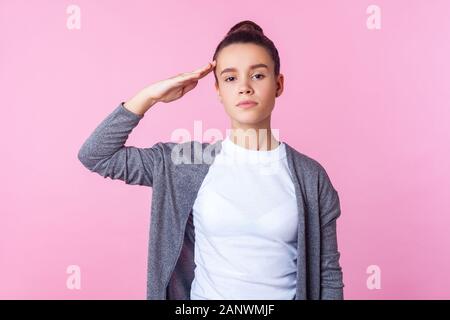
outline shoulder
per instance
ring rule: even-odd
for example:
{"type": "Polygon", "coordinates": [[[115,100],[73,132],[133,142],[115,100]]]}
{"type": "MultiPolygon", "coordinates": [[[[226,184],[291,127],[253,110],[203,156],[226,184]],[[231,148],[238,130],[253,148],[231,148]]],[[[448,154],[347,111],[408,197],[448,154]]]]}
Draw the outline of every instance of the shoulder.
{"type": "Polygon", "coordinates": [[[209,164],[213,157],[218,150],[220,150],[221,145],[220,140],[213,143],[204,142],[200,142],[196,140],[189,140],[184,142],[157,142],[151,147],[159,152],[164,159],[170,159],[176,164],[184,163],[203,164],[209,164]]]}
{"type": "Polygon", "coordinates": [[[334,190],[330,177],[324,165],[316,159],[308,155],[297,150],[293,147],[287,144],[286,143],[286,147],[289,148],[292,155],[293,164],[297,172],[303,176],[308,182],[312,183],[317,184],[320,190],[324,188],[330,188],[334,190]]]}
{"type": "Polygon", "coordinates": [[[191,148],[198,147],[202,149],[203,150],[209,145],[211,145],[211,143],[203,142],[204,143],[194,140],[188,140],[188,141],[177,143],[179,142],[163,142],[163,141],[155,143],[153,146],[162,150],[169,151],[174,150],[172,149],[176,147],[183,148],[191,148]]]}
{"type": "Polygon", "coordinates": [[[285,143],[287,151],[291,153],[292,155],[292,159],[294,163],[295,166],[299,167],[303,170],[307,172],[313,173],[326,172],[324,166],[316,159],[306,154],[299,151],[292,146],[288,145],[290,144],[285,143]]]}

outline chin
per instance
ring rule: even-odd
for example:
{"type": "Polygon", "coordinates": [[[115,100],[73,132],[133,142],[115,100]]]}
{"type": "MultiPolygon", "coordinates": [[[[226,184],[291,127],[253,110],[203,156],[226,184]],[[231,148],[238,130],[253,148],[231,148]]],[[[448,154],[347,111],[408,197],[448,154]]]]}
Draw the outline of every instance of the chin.
{"type": "MultiPolygon", "coordinates": [[[[237,114],[232,115],[233,120],[242,124],[250,125],[253,124],[257,124],[264,120],[266,118],[264,115],[256,113],[252,113],[248,112],[247,114],[243,114],[235,115],[237,114]]],[[[248,111],[250,110],[245,110],[248,111]]]]}

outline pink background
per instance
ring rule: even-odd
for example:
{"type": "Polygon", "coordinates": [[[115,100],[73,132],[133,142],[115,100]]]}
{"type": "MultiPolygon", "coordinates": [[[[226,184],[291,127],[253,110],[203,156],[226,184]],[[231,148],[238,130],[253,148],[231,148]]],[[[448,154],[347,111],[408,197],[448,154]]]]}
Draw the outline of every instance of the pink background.
{"type": "MultiPolygon", "coordinates": [[[[51,1],[0,0],[0,82],[2,106],[1,144],[0,261],[0,299],[145,299],[148,237],[151,197],[151,188],[126,185],[123,181],[107,179],[88,171],[77,159],[78,150],[97,125],[115,108],[145,86],[176,74],[193,70],[209,62],[216,46],[232,25],[243,19],[255,20],[276,45],[281,57],[281,71],[285,76],[285,92],[276,101],[271,126],[280,130],[280,138],[321,163],[326,169],[340,195],[342,215],[338,222],[338,238],[345,283],[345,299],[450,299],[450,235],[449,231],[450,217],[450,0],[350,1],[118,1],[105,0],[51,1]],[[81,30],[68,30],[66,9],[71,3],[81,7],[81,30]],[[371,3],[381,7],[381,30],[368,30],[366,9],[371,3]],[[381,267],[381,290],[368,290],[366,268],[372,264],[381,267]],[[71,290],[66,287],[68,265],[78,265],[81,269],[81,290],[71,290]]],[[[193,133],[194,120],[202,120],[203,131],[215,127],[225,133],[229,120],[213,89],[213,77],[211,73],[181,100],[153,107],[130,136],[127,145],[146,147],[160,141],[170,141],[170,135],[176,128],[185,128],[193,133]]]]}

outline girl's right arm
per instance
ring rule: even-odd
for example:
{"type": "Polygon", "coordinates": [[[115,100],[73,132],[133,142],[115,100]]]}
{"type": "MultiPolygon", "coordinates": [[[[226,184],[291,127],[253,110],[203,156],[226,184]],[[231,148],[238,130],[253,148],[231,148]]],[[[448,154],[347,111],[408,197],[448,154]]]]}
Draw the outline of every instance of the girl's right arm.
{"type": "Polygon", "coordinates": [[[214,69],[215,61],[206,66],[189,73],[183,73],[171,78],[157,82],[139,91],[136,95],[126,102],[122,102],[115,110],[102,121],[84,143],[78,153],[78,158],[83,165],[91,171],[99,174],[105,178],[118,179],[123,180],[126,184],[137,185],[153,186],[153,169],[156,162],[161,159],[161,142],[155,144],[149,148],[140,148],[125,145],[129,135],[150,108],[158,102],[163,102],[167,103],[178,99],[197,85],[198,81],[214,69]]]}
{"type": "Polygon", "coordinates": [[[169,103],[182,97],[186,93],[196,87],[198,80],[205,76],[215,68],[216,60],[211,63],[208,63],[208,65],[193,71],[194,72],[183,73],[165,80],[157,82],[143,89],[131,99],[125,103],[125,107],[136,114],[140,115],[144,115],[146,111],[152,107],[157,102],[162,102],[169,103]]]}

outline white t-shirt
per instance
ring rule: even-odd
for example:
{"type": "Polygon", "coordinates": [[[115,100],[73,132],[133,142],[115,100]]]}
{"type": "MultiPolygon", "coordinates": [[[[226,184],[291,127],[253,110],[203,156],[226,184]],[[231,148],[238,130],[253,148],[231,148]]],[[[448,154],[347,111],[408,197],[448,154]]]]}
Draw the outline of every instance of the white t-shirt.
{"type": "Polygon", "coordinates": [[[193,207],[193,219],[195,230],[195,277],[191,287],[191,300],[212,299],[259,299],[292,300],[295,296],[296,288],[298,217],[298,212],[294,186],[290,176],[286,155],[285,146],[282,142],[274,150],[250,150],[236,144],[227,136],[222,142],[222,147],[211,166],[200,188],[193,207]]]}

